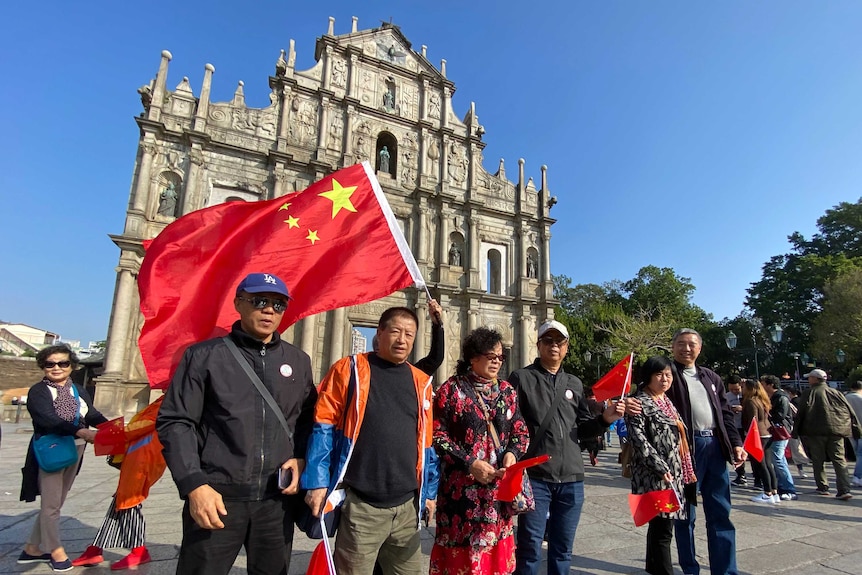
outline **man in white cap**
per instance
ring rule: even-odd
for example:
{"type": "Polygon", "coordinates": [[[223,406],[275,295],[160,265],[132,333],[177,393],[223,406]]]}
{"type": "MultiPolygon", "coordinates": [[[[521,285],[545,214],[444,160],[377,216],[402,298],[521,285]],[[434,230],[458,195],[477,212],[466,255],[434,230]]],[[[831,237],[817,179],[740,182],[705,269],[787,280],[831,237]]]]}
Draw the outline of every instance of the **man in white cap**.
{"type": "Polygon", "coordinates": [[[531,365],[510,374],[508,381],[518,390],[520,411],[530,431],[530,445],[526,458],[548,453],[552,458],[545,463],[528,469],[536,505],[535,510],[520,516],[517,534],[516,575],[536,575],[542,562],[541,548],[544,534],[548,533],[547,571],[549,575],[568,575],[571,561],[571,552],[584,501],[584,465],[577,437],[595,437],[601,435],[624,414],[625,401],[609,405],[600,416],[591,414],[580,378],[563,371],[562,364],[568,350],[568,331],[561,322],[550,320],[539,326],[537,347],[539,356],[531,365]]]}
{"type": "Polygon", "coordinates": [[[792,433],[793,437],[801,437],[806,451],[812,462],[818,495],[830,496],[829,488],[824,467],[826,460],[831,461],[836,475],[837,493],[835,498],[845,501],[852,499],[850,478],[844,453],[844,439],[859,434],[858,426],[852,416],[852,409],[843,394],[827,385],[827,373],[821,369],[815,369],[804,375],[808,380],[810,387],[802,393],[792,433]]]}

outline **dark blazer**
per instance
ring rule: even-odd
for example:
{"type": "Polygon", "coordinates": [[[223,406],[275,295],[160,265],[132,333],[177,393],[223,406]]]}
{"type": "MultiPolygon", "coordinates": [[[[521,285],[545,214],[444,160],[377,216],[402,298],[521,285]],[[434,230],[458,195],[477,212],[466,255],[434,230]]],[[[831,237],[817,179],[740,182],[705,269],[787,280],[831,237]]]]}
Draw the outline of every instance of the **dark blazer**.
{"type": "MultiPolygon", "coordinates": [[[[734,416],[726,400],[724,386],[720,376],[711,370],[697,365],[696,370],[700,380],[706,389],[709,397],[716,425],[716,431],[725,458],[730,464],[734,462],[734,447],[741,447],[742,443],[735,425],[734,416]]],[[[689,445],[694,445],[693,440],[691,407],[688,384],[681,373],[685,366],[674,361],[672,366],[673,376],[673,383],[666,393],[673,403],[686,427],[689,445]]]]}
{"type": "Polygon", "coordinates": [[[34,430],[33,436],[29,445],[22,473],[21,501],[32,502],[39,495],[38,476],[39,469],[33,450],[33,441],[46,434],[65,435],[75,435],[81,427],[94,427],[108,420],[93,406],[92,400],[84,388],[73,383],[78,392],[81,403],[87,407],[87,413],[79,419],[80,423],[76,426],[73,422],[66,421],[58,416],[54,408],[52,396],[48,385],[43,380],[31,387],[28,393],[27,408],[31,416],[34,430]]]}

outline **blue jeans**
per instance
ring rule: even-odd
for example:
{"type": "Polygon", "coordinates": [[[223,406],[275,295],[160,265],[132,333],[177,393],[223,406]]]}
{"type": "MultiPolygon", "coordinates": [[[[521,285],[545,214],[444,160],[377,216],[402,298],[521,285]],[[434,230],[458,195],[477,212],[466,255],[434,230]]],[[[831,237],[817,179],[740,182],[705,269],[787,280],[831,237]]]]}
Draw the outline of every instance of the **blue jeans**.
{"type": "Polygon", "coordinates": [[[568,575],[572,556],[571,552],[584,501],[584,485],[582,481],[562,483],[547,482],[530,478],[535,498],[535,510],[519,516],[518,521],[515,575],[537,575],[542,561],[542,543],[547,523],[548,543],[548,575],[568,575]]]}
{"type": "Polygon", "coordinates": [[[776,441],[771,439],[767,446],[767,452],[766,456],[771,458],[777,479],[777,489],[780,494],[796,492],[794,483],[787,462],[785,455],[785,449],[789,440],[776,441]]]}
{"type": "MultiPolygon", "coordinates": [[[[706,524],[710,571],[711,575],[737,575],[735,529],[730,519],[730,484],[727,463],[722,453],[719,438],[695,436],[693,444],[697,487],[700,492],[706,524]]],[[[695,506],[687,503],[688,519],[675,521],[674,527],[680,566],[685,574],[700,575],[700,566],[696,560],[694,529],[695,525],[695,506]]]]}

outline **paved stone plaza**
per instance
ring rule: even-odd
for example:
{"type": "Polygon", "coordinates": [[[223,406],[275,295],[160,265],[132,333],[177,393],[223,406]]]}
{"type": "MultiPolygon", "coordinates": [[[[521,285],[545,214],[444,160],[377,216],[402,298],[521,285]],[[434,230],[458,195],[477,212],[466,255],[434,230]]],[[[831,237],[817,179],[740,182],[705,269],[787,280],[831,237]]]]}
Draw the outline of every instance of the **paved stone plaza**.
{"type": "MultiPolygon", "coordinates": [[[[854,490],[857,498],[847,503],[813,495],[813,479],[799,481],[800,500],[773,507],[749,502],[753,489],[735,489],[733,518],[738,528],[738,561],[741,573],[756,575],[771,573],[816,575],[862,574],[862,490],[854,490]]],[[[642,573],[646,527],[634,528],[627,506],[628,481],[620,477],[616,461],[617,448],[600,453],[600,466],[587,469],[587,500],[577,536],[572,574],[642,573]]],[[[20,472],[30,435],[30,424],[3,424],[3,438],[0,450],[0,573],[52,573],[47,565],[17,565],[16,559],[29,532],[38,503],[28,504],[19,502],[20,472]]],[[[103,518],[117,481],[118,474],[88,448],[83,468],[64,506],[60,533],[70,557],[76,557],[91,542],[103,518]]],[[[174,574],[181,534],[180,521],[181,504],[168,474],[154,488],[144,507],[148,527],[147,540],[154,561],[138,569],[141,574],[174,574]]],[[[290,574],[303,574],[315,542],[298,536],[290,574]]],[[[73,571],[96,575],[111,573],[106,561],[100,567],[78,568],[73,571]]],[[[427,558],[433,538],[432,531],[423,530],[423,550],[427,558]]],[[[698,525],[700,553],[706,553],[705,531],[701,520],[698,525]]],[[[110,551],[105,554],[109,562],[119,559],[126,551],[110,551]]],[[[245,560],[241,554],[232,573],[244,573],[245,560]]]]}

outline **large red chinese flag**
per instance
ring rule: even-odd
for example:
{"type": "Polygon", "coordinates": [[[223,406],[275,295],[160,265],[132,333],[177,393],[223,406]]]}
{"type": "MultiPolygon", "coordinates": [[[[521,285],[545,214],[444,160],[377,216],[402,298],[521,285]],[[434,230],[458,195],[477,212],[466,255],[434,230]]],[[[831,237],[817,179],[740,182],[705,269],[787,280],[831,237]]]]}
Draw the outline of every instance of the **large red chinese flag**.
{"type": "Polygon", "coordinates": [[[236,286],[248,273],[261,272],[277,275],[288,285],[292,299],[279,326],[280,332],[303,317],[328,310],[372,301],[414,284],[424,286],[418,267],[368,162],[334,172],[305,190],[264,202],[231,202],[192,212],[171,223],[148,245],[138,278],[141,308],[145,321],[138,343],[152,388],[165,388],[187,345],[227,333],[238,316],[233,303],[236,286]]]}
{"type": "Polygon", "coordinates": [[[667,489],[665,490],[648,492],[644,494],[629,494],[629,503],[634,522],[636,526],[641,526],[647,523],[660,513],[672,513],[680,508],[680,503],[679,498],[673,489],[667,489]]]}
{"type": "Polygon", "coordinates": [[[756,418],[752,418],[752,420],[745,438],[743,446],[744,450],[752,457],[759,462],[762,461],[764,454],[762,443],[759,432],[756,418]]]}
{"type": "Polygon", "coordinates": [[[601,402],[612,398],[627,395],[631,381],[633,352],[616,365],[595,384],[591,388],[597,401],[601,402]]]}

